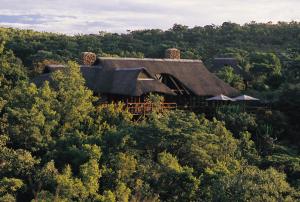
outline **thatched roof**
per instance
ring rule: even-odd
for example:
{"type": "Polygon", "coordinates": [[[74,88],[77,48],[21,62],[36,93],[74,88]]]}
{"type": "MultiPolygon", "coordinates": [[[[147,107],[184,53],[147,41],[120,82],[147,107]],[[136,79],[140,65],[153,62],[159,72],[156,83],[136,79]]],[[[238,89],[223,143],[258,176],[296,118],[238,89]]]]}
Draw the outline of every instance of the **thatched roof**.
{"type": "Polygon", "coordinates": [[[61,69],[65,68],[65,65],[46,65],[43,72],[44,74],[49,73],[51,73],[58,70],[63,70],[61,69]]]}
{"type": "MultiPolygon", "coordinates": [[[[218,78],[207,70],[202,61],[198,60],[148,59],[126,58],[98,58],[93,66],[81,66],[81,72],[86,81],[86,85],[92,90],[97,93],[106,93],[123,95],[138,96],[151,92],[154,92],[174,95],[174,92],[166,85],[157,79],[155,78],[158,74],[162,75],[163,74],[170,75],[180,82],[181,84],[193,94],[199,96],[213,96],[223,94],[230,96],[235,96],[239,94],[239,92],[218,78]]],[[[50,80],[50,74],[55,71],[65,68],[63,65],[47,65],[43,74],[33,80],[36,84],[41,85],[43,81],[50,80]]]]}
{"type": "MultiPolygon", "coordinates": [[[[157,80],[151,77],[149,73],[142,67],[136,68],[119,69],[115,68],[109,68],[98,66],[81,66],[81,72],[86,82],[86,86],[96,93],[106,93],[122,95],[139,96],[146,93],[153,92],[174,95],[174,93],[166,86],[157,80]],[[149,79],[140,79],[138,78],[141,73],[149,75],[149,79]]],[[[33,79],[34,83],[39,86],[43,84],[46,80],[51,82],[51,73],[55,71],[60,70],[66,66],[60,65],[48,65],[45,69],[45,73],[33,79]]]]}
{"type": "Polygon", "coordinates": [[[94,64],[109,68],[122,68],[143,67],[150,73],[153,78],[158,74],[168,74],[173,76],[179,81],[188,89],[194,94],[198,96],[212,96],[216,95],[223,94],[230,96],[239,94],[239,92],[210,72],[207,69],[204,65],[201,60],[191,60],[175,59],[177,60],[169,59],[148,59],[126,58],[98,58],[94,64]]]}

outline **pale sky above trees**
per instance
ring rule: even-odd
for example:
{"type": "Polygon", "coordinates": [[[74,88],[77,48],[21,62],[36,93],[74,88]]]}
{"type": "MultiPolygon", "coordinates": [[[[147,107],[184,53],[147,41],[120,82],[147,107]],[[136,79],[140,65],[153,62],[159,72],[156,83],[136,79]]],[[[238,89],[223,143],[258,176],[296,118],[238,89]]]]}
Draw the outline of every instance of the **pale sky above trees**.
{"type": "Polygon", "coordinates": [[[225,21],[229,21],[242,24],[248,22],[254,21],[259,22],[270,22],[300,20],[300,14],[299,10],[300,4],[300,0],[199,0],[101,0],[10,0],[0,0],[0,26],[8,26],[22,28],[27,28],[42,31],[47,31],[64,33],[68,34],[85,33],[97,33],[99,30],[113,32],[126,32],[126,30],[131,30],[152,28],[167,29],[171,27],[175,23],[183,24],[189,26],[213,24],[218,25],[225,21]]]}

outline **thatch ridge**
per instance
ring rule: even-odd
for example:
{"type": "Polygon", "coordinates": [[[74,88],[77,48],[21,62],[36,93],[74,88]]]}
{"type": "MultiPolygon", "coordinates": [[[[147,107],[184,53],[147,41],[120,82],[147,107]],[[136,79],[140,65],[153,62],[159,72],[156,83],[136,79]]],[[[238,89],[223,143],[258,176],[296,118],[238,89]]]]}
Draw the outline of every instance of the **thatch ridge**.
{"type": "MultiPolygon", "coordinates": [[[[125,57],[121,58],[117,57],[98,57],[98,61],[101,60],[105,59],[122,60],[122,61],[125,60],[133,60],[137,61],[135,60],[146,61],[165,61],[169,62],[167,61],[182,62],[201,62],[202,64],[202,60],[196,59],[176,59],[160,58],[162,59],[156,58],[135,58],[125,57]]],[[[95,63],[97,64],[97,60],[95,63]]]]}

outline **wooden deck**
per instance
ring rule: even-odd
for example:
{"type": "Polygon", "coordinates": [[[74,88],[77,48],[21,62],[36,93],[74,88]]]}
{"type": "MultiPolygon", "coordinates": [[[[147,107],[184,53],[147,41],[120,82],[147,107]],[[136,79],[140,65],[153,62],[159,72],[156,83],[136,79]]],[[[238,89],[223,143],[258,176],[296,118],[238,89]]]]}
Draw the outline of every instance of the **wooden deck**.
{"type": "MultiPolygon", "coordinates": [[[[177,109],[191,111],[198,113],[203,113],[207,115],[209,116],[207,117],[214,117],[215,115],[215,111],[218,106],[222,106],[222,102],[221,104],[209,104],[207,103],[199,105],[185,105],[183,106],[178,104],[174,102],[171,102],[158,104],[143,102],[125,102],[123,108],[123,109],[128,111],[129,112],[133,115],[139,116],[143,116],[151,114],[151,112],[155,111],[158,112],[162,112],[166,110],[172,110],[177,109]]],[[[262,106],[251,106],[244,105],[240,106],[242,111],[250,113],[258,113],[259,111],[263,111],[268,109],[272,109],[270,107],[262,106]]],[[[110,104],[106,103],[105,103],[100,104],[104,107],[110,104]]],[[[118,106],[117,102],[116,104],[115,102],[116,107],[118,106]]]]}
{"type": "Polygon", "coordinates": [[[159,104],[147,103],[126,103],[125,106],[126,108],[131,114],[136,115],[145,115],[149,114],[154,111],[161,112],[165,110],[177,109],[177,104],[175,103],[163,103],[159,104]]]}

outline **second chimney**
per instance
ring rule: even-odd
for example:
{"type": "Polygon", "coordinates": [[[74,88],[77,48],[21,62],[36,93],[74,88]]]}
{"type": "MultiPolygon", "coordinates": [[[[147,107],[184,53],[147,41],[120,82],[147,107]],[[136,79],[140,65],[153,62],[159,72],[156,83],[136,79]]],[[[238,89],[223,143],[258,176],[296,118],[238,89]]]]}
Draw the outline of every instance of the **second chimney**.
{"type": "Polygon", "coordinates": [[[81,56],[82,56],[82,61],[83,65],[93,65],[97,58],[96,54],[91,52],[83,52],[81,56]]]}
{"type": "Polygon", "coordinates": [[[179,50],[175,48],[170,48],[166,50],[165,53],[165,58],[168,59],[180,59],[180,50],[179,50]]]}

